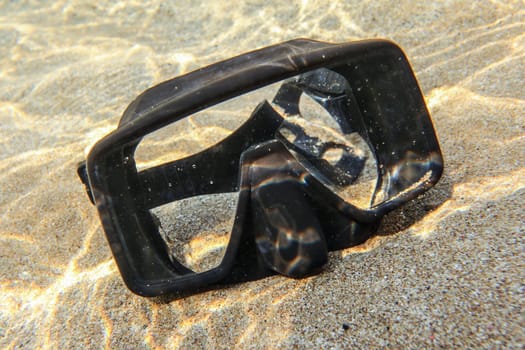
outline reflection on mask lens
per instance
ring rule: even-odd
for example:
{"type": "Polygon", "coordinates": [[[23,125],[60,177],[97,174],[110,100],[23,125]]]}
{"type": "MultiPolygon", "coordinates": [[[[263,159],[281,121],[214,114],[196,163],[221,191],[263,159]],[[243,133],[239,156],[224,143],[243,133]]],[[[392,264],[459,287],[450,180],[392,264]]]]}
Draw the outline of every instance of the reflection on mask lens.
{"type": "Polygon", "coordinates": [[[318,70],[289,80],[282,90],[288,90],[293,95],[294,89],[301,91],[297,107],[291,107],[290,98],[283,103],[284,98],[280,96],[274,100],[274,107],[286,116],[286,121],[279,130],[281,138],[285,140],[292,152],[314,176],[347,202],[361,208],[368,208],[373,204],[372,200],[377,181],[377,163],[373,152],[366,139],[366,128],[348,83],[341,75],[326,69],[318,70]]]}

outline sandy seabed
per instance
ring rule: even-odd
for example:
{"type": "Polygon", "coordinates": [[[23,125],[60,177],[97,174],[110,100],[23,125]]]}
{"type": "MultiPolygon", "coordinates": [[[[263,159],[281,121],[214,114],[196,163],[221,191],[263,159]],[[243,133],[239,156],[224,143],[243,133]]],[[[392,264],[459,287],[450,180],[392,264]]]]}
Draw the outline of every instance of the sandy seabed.
{"type": "MultiPolygon", "coordinates": [[[[290,1],[210,2],[178,1],[170,5],[162,1],[99,3],[73,1],[3,1],[0,5],[0,348],[128,348],[523,348],[525,344],[525,246],[524,242],[525,192],[525,12],[522,1],[290,1]],[[76,165],[94,142],[115,128],[122,111],[137,94],[153,84],[239,53],[298,37],[337,42],[377,37],[392,39],[402,46],[410,59],[430,109],[446,162],[444,175],[436,187],[412,203],[388,215],[377,236],[362,246],[331,254],[329,263],[323,273],[299,281],[278,276],[228,287],[161,304],[132,294],[123,284],[107,244],[95,208],[91,206],[76,175],[76,165]]],[[[199,143],[199,132],[187,134],[199,143]]]]}

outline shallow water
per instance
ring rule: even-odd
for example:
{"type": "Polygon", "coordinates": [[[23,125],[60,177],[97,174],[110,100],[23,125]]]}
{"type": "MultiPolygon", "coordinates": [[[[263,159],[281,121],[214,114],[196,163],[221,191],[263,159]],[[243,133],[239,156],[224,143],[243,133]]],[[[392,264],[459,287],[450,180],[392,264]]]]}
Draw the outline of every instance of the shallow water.
{"type": "MultiPolygon", "coordinates": [[[[305,0],[286,4],[262,2],[222,4],[214,1],[199,6],[187,0],[171,6],[159,1],[132,4],[108,2],[95,5],[79,1],[33,2],[2,2],[0,9],[0,344],[4,348],[195,347],[384,347],[522,347],[525,342],[523,310],[525,162],[525,90],[523,86],[525,54],[525,12],[520,1],[452,2],[330,2],[305,0]],[[363,246],[332,254],[325,273],[300,281],[277,277],[212,291],[164,304],[131,295],[121,281],[96,214],[76,176],[76,167],[94,142],[115,128],[123,109],[139,93],[153,84],[230,56],[299,36],[334,42],[374,37],[392,38],[405,49],[424,92],[445,157],[446,172],[437,187],[417,201],[387,217],[379,235],[363,246]]],[[[197,147],[208,139],[193,130],[184,141],[197,147]]]]}

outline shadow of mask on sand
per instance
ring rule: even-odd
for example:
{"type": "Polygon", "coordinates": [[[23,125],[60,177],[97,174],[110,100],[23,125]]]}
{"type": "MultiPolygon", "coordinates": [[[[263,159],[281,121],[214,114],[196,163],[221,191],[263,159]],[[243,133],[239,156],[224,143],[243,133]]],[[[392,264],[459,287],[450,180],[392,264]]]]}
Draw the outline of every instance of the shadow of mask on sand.
{"type": "Polygon", "coordinates": [[[132,291],[143,296],[183,296],[222,284],[253,280],[277,273],[294,278],[300,278],[319,272],[328,260],[328,252],[361,244],[376,232],[382,217],[432,187],[441,177],[443,161],[431,120],[415,77],[406,57],[399,47],[389,41],[373,40],[342,44],[329,44],[307,40],[294,40],[242,55],[165,82],[145,91],[126,110],[117,129],[96,144],[78,170],[92,201],[96,206],[113,253],[125,282],[132,291]],[[195,140],[193,149],[187,140],[195,140]]]}

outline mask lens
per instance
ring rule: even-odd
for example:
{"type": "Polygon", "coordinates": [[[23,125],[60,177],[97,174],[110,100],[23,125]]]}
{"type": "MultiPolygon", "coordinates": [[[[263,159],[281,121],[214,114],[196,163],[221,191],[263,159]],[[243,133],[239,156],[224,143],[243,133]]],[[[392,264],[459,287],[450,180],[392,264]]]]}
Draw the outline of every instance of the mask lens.
{"type": "Polygon", "coordinates": [[[369,208],[373,203],[373,196],[378,179],[377,172],[377,163],[367,137],[366,128],[349,83],[342,75],[326,69],[317,70],[289,80],[273,102],[286,116],[286,121],[279,130],[279,135],[286,143],[294,154],[309,171],[313,175],[345,201],[359,208],[369,208]],[[298,108],[290,108],[290,100],[295,100],[298,108]]]}
{"type": "MultiPolygon", "coordinates": [[[[232,228],[234,224],[239,194],[239,159],[243,148],[251,144],[221,147],[220,153],[227,158],[218,164],[212,147],[238,133],[253,113],[259,103],[274,96],[280,84],[275,84],[262,88],[203,110],[175,123],[169,125],[145,136],[135,150],[134,159],[139,176],[155,171],[155,179],[150,187],[145,186],[146,203],[150,202],[155,203],[147,206],[160,235],[168,249],[171,259],[194,272],[201,273],[219,266],[223,259],[230,240],[232,228]],[[209,158],[198,158],[199,161],[192,161],[193,157],[200,154],[210,154],[209,158]],[[160,178],[163,182],[163,186],[154,186],[160,178]]],[[[248,134],[258,134],[260,131],[248,130],[248,134]]],[[[269,137],[265,135],[265,139],[273,138],[276,127],[269,137]]]]}
{"type": "Polygon", "coordinates": [[[160,235],[165,241],[173,259],[195,272],[203,272],[217,267],[222,261],[230,238],[230,234],[234,221],[234,215],[237,205],[238,193],[232,193],[212,194],[193,197],[170,203],[151,209],[152,213],[156,219],[160,235]]]}

